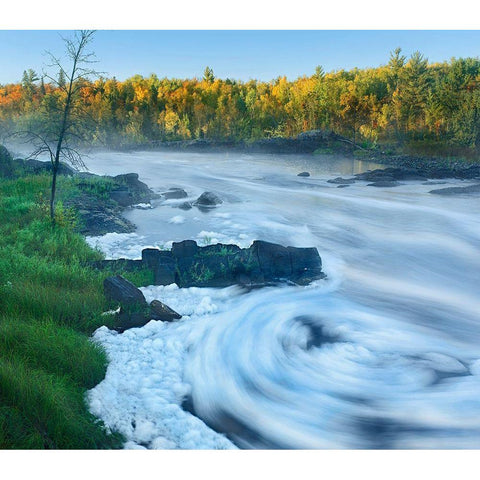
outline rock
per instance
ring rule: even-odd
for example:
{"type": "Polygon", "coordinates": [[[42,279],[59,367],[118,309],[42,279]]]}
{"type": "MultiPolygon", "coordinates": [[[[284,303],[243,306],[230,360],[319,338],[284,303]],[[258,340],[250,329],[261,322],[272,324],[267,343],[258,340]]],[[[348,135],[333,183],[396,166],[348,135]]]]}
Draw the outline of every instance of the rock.
{"type": "Polygon", "coordinates": [[[142,261],[145,266],[153,271],[154,275],[154,285],[169,285],[175,283],[176,277],[176,263],[171,251],[164,251],[156,249],[149,249],[151,248],[142,250],[142,261]]]}
{"type": "Polygon", "coordinates": [[[450,196],[448,195],[471,194],[475,194],[480,193],[480,184],[477,184],[464,187],[450,187],[439,189],[431,190],[429,193],[433,194],[450,196]]]}
{"type": "Polygon", "coordinates": [[[338,187],[336,188],[343,188],[350,187],[350,184],[341,184],[336,186],[338,187]]]}
{"type": "Polygon", "coordinates": [[[178,208],[182,209],[183,210],[188,210],[192,209],[192,204],[189,202],[184,202],[179,205],[178,204],[178,208]]]}
{"type": "MultiPolygon", "coordinates": [[[[125,262],[118,265],[134,269],[148,269],[154,272],[154,285],[166,285],[175,283],[180,287],[225,287],[236,284],[251,288],[255,288],[285,282],[289,282],[304,285],[326,276],[322,271],[321,259],[316,248],[306,248],[286,247],[273,243],[257,240],[248,248],[243,249],[236,245],[220,244],[199,247],[193,239],[174,243],[170,252],[151,248],[142,250],[142,260],[105,260],[94,265],[99,268],[108,268],[109,262],[114,269],[118,262],[125,262]]],[[[131,297],[142,306],[146,305],[135,291],[138,290],[133,285],[127,289],[131,297]]],[[[125,285],[123,280],[121,287],[125,285]]],[[[120,298],[119,294],[114,298],[120,298]]]]}
{"type": "Polygon", "coordinates": [[[211,192],[205,192],[200,195],[200,197],[192,204],[198,207],[206,207],[211,208],[223,203],[222,199],[219,198],[215,193],[211,192]]]}
{"type": "Polygon", "coordinates": [[[307,248],[287,247],[290,256],[291,270],[290,279],[296,283],[302,285],[306,285],[317,279],[322,278],[325,276],[322,271],[322,264],[321,259],[316,248],[313,247],[307,248]]]}
{"type": "Polygon", "coordinates": [[[423,181],[427,180],[427,177],[421,174],[417,169],[406,168],[389,167],[384,169],[379,169],[354,175],[358,180],[362,180],[372,182],[388,181],[401,180],[416,180],[423,181]]]}
{"type": "Polygon", "coordinates": [[[303,172],[301,172],[297,174],[297,176],[304,177],[310,177],[310,173],[305,171],[303,172]]]}
{"type": "Polygon", "coordinates": [[[107,278],[104,281],[104,294],[108,300],[120,303],[123,306],[134,306],[136,305],[141,306],[148,305],[142,292],[130,282],[119,275],[116,276],[107,278]]]}
{"type": "Polygon", "coordinates": [[[286,247],[268,242],[262,241],[254,241],[252,245],[252,249],[257,256],[261,271],[266,278],[271,278],[286,279],[290,275],[292,271],[289,251],[286,247]]]}
{"type": "Polygon", "coordinates": [[[120,311],[115,317],[115,323],[112,329],[122,333],[128,329],[135,328],[139,328],[144,326],[151,320],[150,316],[143,312],[130,312],[120,309],[120,311]]]}
{"type": "Polygon", "coordinates": [[[171,188],[167,191],[162,193],[161,195],[166,199],[179,199],[188,197],[188,194],[183,189],[179,188],[171,188]]]}
{"type": "Polygon", "coordinates": [[[96,197],[91,195],[86,192],[82,192],[82,194],[66,201],[64,206],[74,208],[77,212],[79,220],[76,230],[81,234],[93,236],[97,236],[112,232],[123,233],[130,233],[135,231],[136,226],[121,215],[122,208],[110,200],[100,200],[96,197]]]}
{"type": "Polygon", "coordinates": [[[367,186],[380,187],[386,187],[390,188],[391,187],[395,187],[401,185],[399,182],[392,180],[381,180],[368,184],[367,185],[367,186]]]}
{"type": "Polygon", "coordinates": [[[110,198],[119,204],[120,206],[125,207],[131,206],[135,203],[133,194],[129,190],[127,186],[121,186],[109,192],[110,198]]]}
{"type": "MultiPolygon", "coordinates": [[[[22,167],[26,172],[34,174],[38,174],[51,173],[53,168],[50,161],[45,162],[34,159],[27,159],[22,162],[22,167]]],[[[60,162],[57,173],[60,175],[72,176],[76,174],[75,170],[66,164],[62,162],[60,162]]]]}
{"type": "Polygon", "coordinates": [[[182,318],[182,316],[169,307],[158,300],[153,300],[150,304],[150,317],[155,320],[166,321],[170,322],[171,321],[182,318]]]}
{"type": "Polygon", "coordinates": [[[355,178],[353,178],[345,179],[341,177],[336,177],[338,178],[327,180],[328,183],[343,185],[346,185],[355,183],[355,178]]]}
{"type": "Polygon", "coordinates": [[[147,185],[139,180],[139,175],[136,173],[128,173],[126,174],[118,175],[114,177],[110,177],[118,184],[118,187],[111,191],[110,194],[111,198],[118,202],[123,207],[129,206],[140,203],[147,202],[154,198],[159,197],[147,185]]]}

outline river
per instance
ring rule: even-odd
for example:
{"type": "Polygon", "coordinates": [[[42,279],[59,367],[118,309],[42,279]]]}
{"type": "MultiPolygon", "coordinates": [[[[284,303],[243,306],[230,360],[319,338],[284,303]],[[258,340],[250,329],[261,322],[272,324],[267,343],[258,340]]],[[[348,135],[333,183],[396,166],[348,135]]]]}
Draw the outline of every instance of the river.
{"type": "MultiPolygon", "coordinates": [[[[272,287],[246,293],[234,286],[224,289],[180,289],[174,286],[142,288],[148,301],[156,297],[185,316],[177,323],[153,322],[120,335],[102,326],[93,337],[107,349],[110,361],[105,380],[87,394],[92,412],[127,437],[126,448],[480,448],[480,203],[477,196],[444,197],[427,193],[437,187],[410,180],[395,188],[374,188],[361,181],[342,189],[326,180],[380,167],[367,162],[331,157],[165,152],[116,153],[103,151],[85,161],[91,172],[112,175],[134,171],[156,192],[181,186],[193,200],[204,191],[215,191],[225,202],[211,212],[179,209],[176,199],[154,204],[152,209],[130,209],[125,216],[139,227],[134,234],[112,234],[87,240],[105,252],[108,258],[139,258],[143,247],[169,248],[171,242],[194,238],[201,245],[220,242],[248,247],[255,238],[298,247],[317,247],[328,278],[307,287],[272,287]],[[180,407],[187,400],[195,416],[180,407]],[[306,169],[311,177],[296,176],[306,169]]],[[[451,179],[446,184],[467,184],[451,179]]]]}

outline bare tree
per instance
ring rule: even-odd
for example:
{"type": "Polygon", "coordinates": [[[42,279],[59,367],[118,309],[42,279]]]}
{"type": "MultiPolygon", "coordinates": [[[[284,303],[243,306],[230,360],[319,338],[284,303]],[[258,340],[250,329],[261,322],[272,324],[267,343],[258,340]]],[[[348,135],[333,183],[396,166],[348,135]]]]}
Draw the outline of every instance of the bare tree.
{"type": "Polygon", "coordinates": [[[52,167],[52,176],[50,202],[50,214],[52,222],[55,223],[55,199],[58,173],[61,159],[65,161],[77,169],[84,166],[81,154],[72,145],[82,139],[78,131],[86,115],[79,94],[85,80],[93,76],[98,76],[98,72],[90,68],[92,63],[95,63],[94,54],[86,51],[87,47],[92,40],[95,31],[85,30],[75,32],[73,39],[64,39],[67,59],[70,63],[68,68],[59,58],[47,51],[51,63],[47,66],[54,69],[58,73],[56,77],[46,72],[42,75],[56,88],[54,93],[45,99],[42,114],[37,122],[35,122],[24,132],[18,132],[35,147],[29,158],[36,158],[41,155],[48,154],[52,167]]]}

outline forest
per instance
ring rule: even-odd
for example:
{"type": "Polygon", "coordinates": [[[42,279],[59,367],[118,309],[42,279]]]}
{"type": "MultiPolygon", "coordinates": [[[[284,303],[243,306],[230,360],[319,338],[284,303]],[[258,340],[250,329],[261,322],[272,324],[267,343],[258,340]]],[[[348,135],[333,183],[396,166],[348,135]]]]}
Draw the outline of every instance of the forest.
{"type": "MultiPolygon", "coordinates": [[[[453,58],[442,63],[431,63],[418,51],[407,58],[399,47],[391,53],[387,63],[378,67],[326,72],[319,65],[314,74],[290,81],[284,76],[268,82],[254,80],[244,81],[216,78],[212,69],[207,67],[202,78],[185,79],[161,78],[154,74],[147,77],[136,75],[124,81],[100,76],[96,80],[78,79],[79,101],[88,121],[76,124],[78,143],[110,147],[140,144],[156,141],[208,138],[217,140],[248,141],[266,137],[291,137],[308,130],[327,129],[346,137],[364,148],[390,147],[398,151],[440,155],[476,156],[480,148],[480,60],[476,58],[453,58]]],[[[62,101],[64,79],[61,74],[52,82],[29,68],[24,73],[21,83],[0,85],[0,131],[5,134],[29,128],[53,112],[62,101]]]]}

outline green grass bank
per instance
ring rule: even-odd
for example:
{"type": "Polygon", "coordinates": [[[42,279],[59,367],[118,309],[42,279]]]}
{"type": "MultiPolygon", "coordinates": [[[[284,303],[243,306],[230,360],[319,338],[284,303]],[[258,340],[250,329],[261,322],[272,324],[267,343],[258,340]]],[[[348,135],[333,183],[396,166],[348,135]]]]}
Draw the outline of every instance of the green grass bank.
{"type": "MultiPolygon", "coordinates": [[[[103,296],[103,280],[110,273],[98,271],[88,266],[89,262],[101,259],[102,255],[88,246],[83,237],[75,232],[76,214],[62,207],[62,203],[81,193],[76,178],[60,177],[58,188],[57,224],[53,228],[48,216],[48,197],[51,178],[47,175],[31,175],[10,179],[0,178],[0,449],[93,449],[118,448],[122,446],[122,438],[117,434],[107,432],[103,425],[89,413],[85,401],[85,392],[104,379],[107,363],[105,352],[88,338],[95,329],[108,322],[110,317],[100,315],[110,307],[103,296]]],[[[107,186],[94,184],[92,188],[92,195],[101,195],[107,186]]]]}

